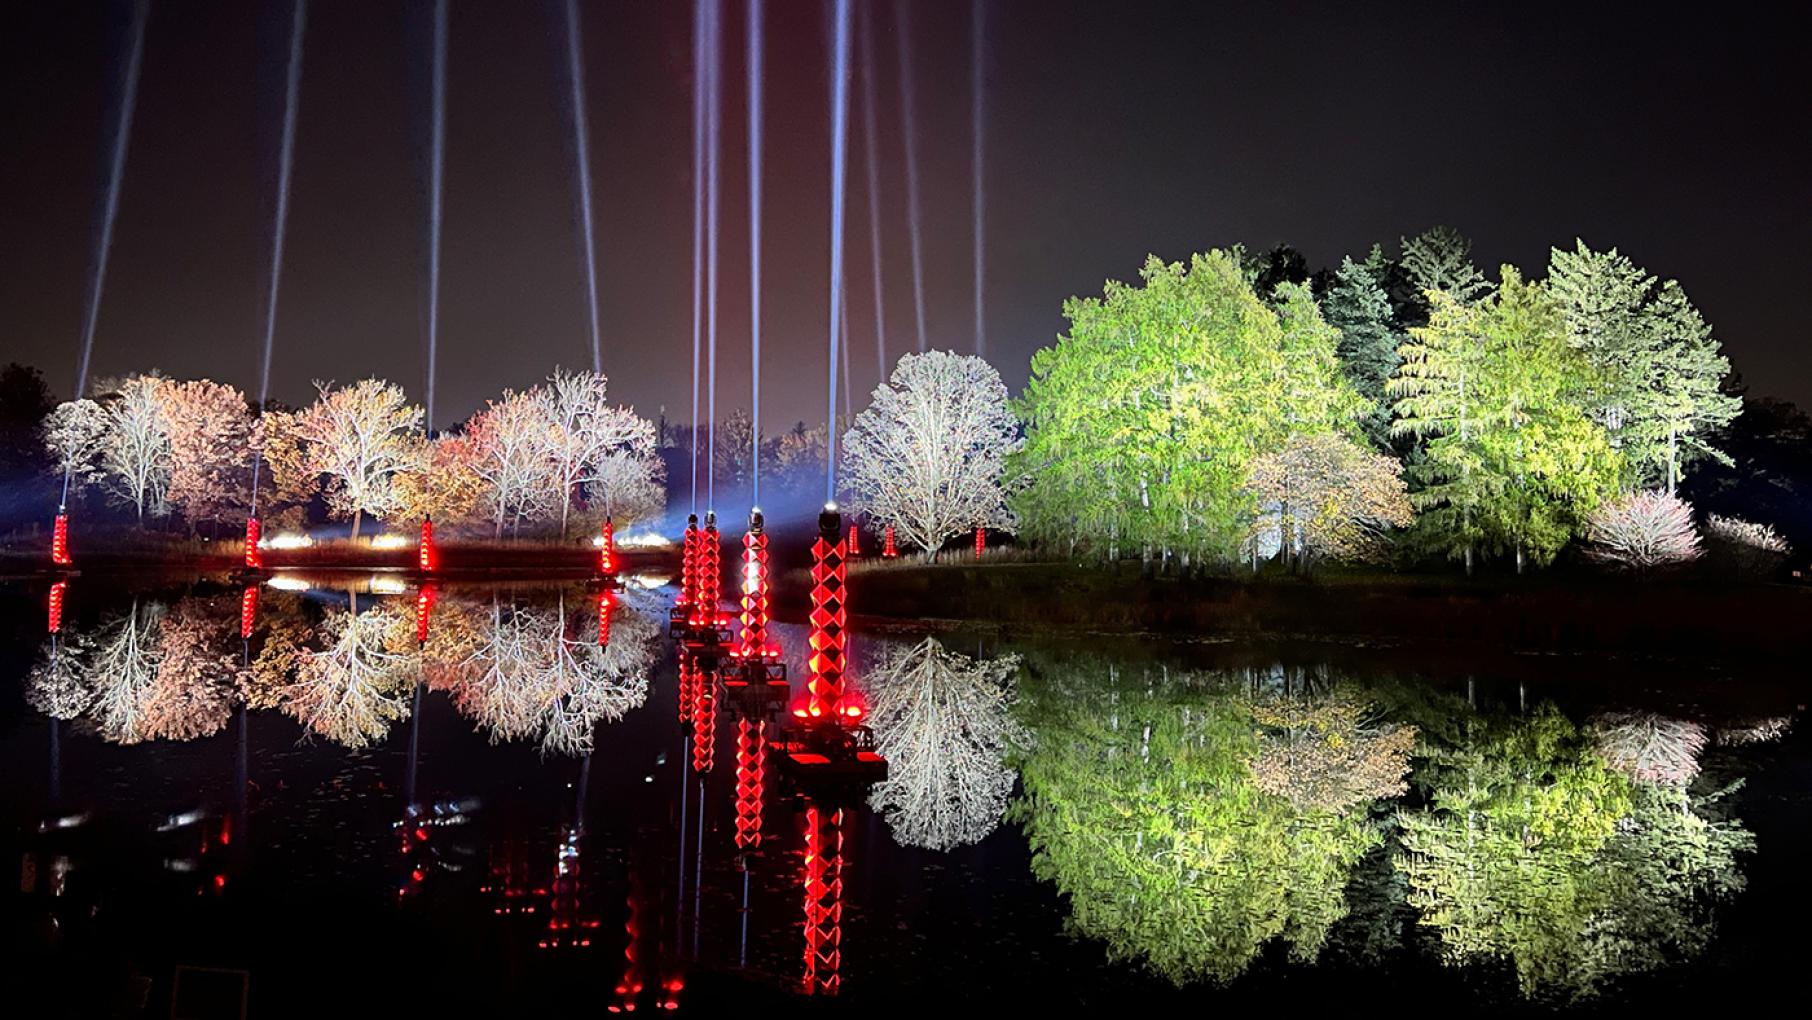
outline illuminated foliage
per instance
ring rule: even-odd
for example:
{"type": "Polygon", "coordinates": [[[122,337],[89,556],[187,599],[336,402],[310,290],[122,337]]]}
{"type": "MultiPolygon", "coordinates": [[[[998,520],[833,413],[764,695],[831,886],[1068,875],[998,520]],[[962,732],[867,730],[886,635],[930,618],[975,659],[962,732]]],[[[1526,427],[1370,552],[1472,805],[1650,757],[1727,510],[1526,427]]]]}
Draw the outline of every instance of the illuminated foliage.
{"type": "Polygon", "coordinates": [[[1385,384],[1399,362],[1397,350],[1404,339],[1395,326],[1393,308],[1383,282],[1375,274],[1382,264],[1382,253],[1374,249],[1373,257],[1365,263],[1356,263],[1350,258],[1344,258],[1321,305],[1328,324],[1340,332],[1337,353],[1342,370],[1356,392],[1373,406],[1362,421],[1367,439],[1378,449],[1389,449],[1390,406],[1385,397],[1385,384]]]}
{"type": "Polygon", "coordinates": [[[873,527],[894,526],[899,540],[932,554],[951,538],[980,527],[1011,531],[1016,525],[1004,502],[1003,467],[1005,458],[1019,447],[1015,422],[1007,407],[1007,392],[996,371],[981,358],[937,351],[902,356],[888,380],[875,388],[870,406],[858,415],[842,442],[841,478],[852,507],[868,517],[873,527]]]}
{"type": "Polygon", "coordinates": [[[137,518],[161,517],[168,513],[167,495],[174,465],[170,436],[163,413],[164,393],[170,381],[155,375],[140,375],[95,384],[96,399],[80,399],[62,404],[46,422],[45,442],[60,465],[69,469],[75,479],[99,486],[113,502],[133,506],[137,518]]]}
{"type": "Polygon", "coordinates": [[[1378,800],[1399,797],[1406,791],[1410,754],[1416,741],[1416,729],[1370,719],[1373,710],[1351,691],[1341,689],[1323,697],[1268,697],[1252,704],[1253,718],[1264,730],[1252,767],[1257,788],[1285,798],[1297,809],[1342,812],[1378,800]]]}
{"type": "Polygon", "coordinates": [[[330,384],[316,383],[319,399],[294,417],[293,432],[308,474],[327,478],[326,499],[331,512],[353,518],[353,536],[357,538],[363,514],[382,517],[397,509],[395,475],[410,468],[416,457],[416,437],[421,427],[423,409],[409,403],[401,388],[372,378],[335,390],[330,384]]]}
{"type": "Polygon", "coordinates": [[[1020,763],[1024,794],[1008,816],[1023,825],[1033,850],[1033,871],[1068,897],[1073,932],[1103,942],[1112,958],[1139,960],[1172,982],[1229,981],[1244,971],[1268,942],[1281,937],[1299,960],[1314,960],[1346,906],[1343,892],[1351,868],[1379,839],[1363,805],[1346,811],[1296,808],[1288,798],[1260,790],[1252,769],[1263,748],[1247,694],[1224,678],[1201,674],[1129,677],[1091,663],[1076,663],[1058,672],[1036,670],[1022,684],[1021,717],[1030,732],[1020,763]]]}
{"type": "Polygon", "coordinates": [[[889,777],[870,792],[869,803],[887,818],[897,843],[941,851],[981,840],[1001,822],[1016,776],[1004,760],[1009,744],[1017,742],[1018,728],[1010,713],[1018,657],[978,660],[948,651],[933,637],[911,646],[888,644],[865,674],[869,704],[868,721],[875,733],[879,752],[889,761],[889,777]]]}
{"type": "Polygon", "coordinates": [[[1254,294],[1233,254],[1216,251],[1194,256],[1188,266],[1149,259],[1136,286],[1109,281],[1102,298],[1070,299],[1063,310],[1071,325],[1055,346],[1034,355],[1031,380],[1016,407],[1026,423],[1025,447],[1013,459],[1008,472],[1027,481],[1011,501],[1027,535],[1107,559],[1133,549],[1224,559],[1234,558],[1254,507],[1245,485],[1252,458],[1279,448],[1291,434],[1352,433],[1369,408],[1343,375],[1336,358],[1339,332],[1326,324],[1306,286],[1286,283],[1275,291],[1275,312],[1254,294]]]}
{"type": "Polygon", "coordinates": [[[1587,554],[1597,561],[1621,568],[1642,571],[1683,564],[1699,558],[1703,553],[1692,519],[1692,506],[1674,496],[1658,492],[1637,492],[1614,500],[1596,509],[1589,519],[1587,554]]]}
{"type": "Polygon", "coordinates": [[[206,380],[180,382],[165,380],[159,388],[159,409],[172,452],[167,501],[191,523],[243,519],[249,504],[250,473],[257,432],[245,395],[234,387],[206,380]]]}
{"type": "Polygon", "coordinates": [[[359,612],[355,595],[350,609],[330,608],[319,627],[324,648],[301,650],[292,680],[277,694],[283,710],[315,733],[349,748],[361,748],[382,740],[392,723],[407,717],[410,707],[410,694],[418,674],[412,618],[395,603],[379,600],[365,612],[359,612]]]}
{"type": "Polygon", "coordinates": [[[1367,452],[1347,438],[1335,434],[1299,435],[1292,436],[1279,451],[1259,455],[1250,463],[1247,487],[1256,500],[1259,513],[1247,542],[1271,548],[1286,547],[1306,560],[1321,556],[1354,560],[1375,558],[1383,551],[1389,530],[1410,526],[1414,516],[1396,458],[1367,452]]]}

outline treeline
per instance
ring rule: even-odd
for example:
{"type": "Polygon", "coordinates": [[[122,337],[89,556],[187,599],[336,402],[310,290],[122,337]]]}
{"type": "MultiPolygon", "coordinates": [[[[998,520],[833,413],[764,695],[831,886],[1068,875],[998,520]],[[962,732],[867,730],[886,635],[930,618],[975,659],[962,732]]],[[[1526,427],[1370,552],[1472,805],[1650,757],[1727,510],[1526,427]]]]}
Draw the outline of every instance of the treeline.
{"type": "Polygon", "coordinates": [[[1009,462],[1010,502],[1025,536],[1085,557],[1138,556],[1182,564],[1381,557],[1513,558],[1517,565],[1549,562],[1572,541],[1590,540],[1605,558],[1636,564],[1619,536],[1651,537],[1631,514],[1682,513],[1676,491],[1695,465],[1731,462],[1716,444],[1742,404],[1726,390],[1731,369],[1709,327],[1676,281],[1659,279],[1614,250],[1555,249],[1539,280],[1506,265],[1491,280],[1472,263],[1469,241],[1450,228],[1437,228],[1314,275],[1289,248],[1255,256],[1239,248],[1197,254],[1186,264],[1149,259],[1135,284],[1109,282],[1102,296],[1067,301],[1068,331],[1033,357],[1031,381],[1014,408],[1025,423],[1025,443],[1009,462]]]}
{"type": "Polygon", "coordinates": [[[347,386],[317,383],[317,399],[305,408],[255,407],[238,388],[208,380],[178,381],[150,373],[100,382],[90,394],[50,409],[40,429],[53,476],[68,476],[73,498],[89,497],[126,508],[137,522],[172,520],[196,530],[241,522],[255,505],[269,526],[301,527],[318,520],[350,520],[355,538],[366,518],[417,520],[432,515],[438,526],[493,534],[568,535],[578,523],[590,528],[607,515],[623,523],[658,515],[666,501],[654,424],[609,401],[606,377],[599,373],[557,371],[543,383],[521,392],[507,391],[459,426],[431,435],[423,428],[424,412],[393,384],[370,378],[347,386]]]}

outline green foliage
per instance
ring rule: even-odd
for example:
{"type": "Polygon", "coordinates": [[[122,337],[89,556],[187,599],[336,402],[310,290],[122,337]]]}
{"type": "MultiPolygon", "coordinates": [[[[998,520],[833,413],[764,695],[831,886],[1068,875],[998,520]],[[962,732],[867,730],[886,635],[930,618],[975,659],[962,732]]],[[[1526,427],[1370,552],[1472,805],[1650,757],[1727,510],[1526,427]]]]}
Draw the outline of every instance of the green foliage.
{"type": "Polygon", "coordinates": [[[1396,401],[1392,434],[1419,438],[1424,445],[1409,470],[1421,528],[1451,556],[1470,555],[1473,550],[1513,551],[1542,563],[1550,560],[1577,530],[1587,514],[1616,491],[1623,463],[1600,427],[1588,420],[1581,405],[1580,382],[1586,372],[1582,358],[1565,341],[1560,313],[1540,284],[1524,282],[1514,268],[1506,266],[1497,292],[1473,305],[1443,291],[1430,291],[1429,325],[1412,329],[1400,352],[1402,362],[1386,387],[1396,401]]]}
{"type": "MultiPolygon", "coordinates": [[[[1356,392],[1375,406],[1362,422],[1365,434],[1379,450],[1390,450],[1390,409],[1385,397],[1385,384],[1400,361],[1397,351],[1404,337],[1396,330],[1390,298],[1371,261],[1361,265],[1346,257],[1334,277],[1334,282],[1321,303],[1326,322],[1340,333],[1336,351],[1342,370],[1356,392]]],[[[1373,257],[1382,259],[1381,252],[1375,252],[1373,257]]]]}
{"type": "Polygon", "coordinates": [[[1282,937],[1297,960],[1314,960],[1345,910],[1344,891],[1351,866],[1379,841],[1364,805],[1341,810],[1296,808],[1288,798],[1259,790],[1252,767],[1263,746],[1249,700],[1241,689],[1209,674],[1127,677],[1108,667],[1070,661],[1060,670],[1040,669],[1022,683],[1019,713],[1033,736],[1019,763],[1024,792],[1008,816],[1023,825],[1033,850],[1033,874],[1056,885],[1069,899],[1073,932],[1105,943],[1111,958],[1139,960],[1173,982],[1230,981],[1245,970],[1269,941],[1282,937]]]}
{"type": "Polygon", "coordinates": [[[1438,225],[1412,238],[1403,238],[1401,265],[1417,294],[1423,296],[1425,311],[1432,308],[1427,296],[1430,291],[1443,292],[1462,304],[1472,304],[1490,293],[1490,284],[1472,261],[1470,240],[1450,226],[1438,225]]]}
{"type": "Polygon", "coordinates": [[[1101,298],[1071,298],[1063,308],[1071,326],[1055,345],[1034,355],[1030,382],[1015,408],[1026,423],[1026,442],[1007,472],[1026,481],[1011,504],[1029,538],[1074,543],[1098,556],[1138,548],[1231,559],[1253,507],[1243,485],[1251,458],[1278,447],[1292,432],[1350,431],[1369,408],[1343,376],[1335,352],[1339,334],[1324,321],[1306,285],[1286,283],[1275,290],[1276,312],[1257,298],[1233,254],[1216,251],[1194,256],[1188,265],[1148,259],[1137,286],[1109,281],[1101,298]]]}
{"type": "Polygon", "coordinates": [[[1708,458],[1728,463],[1724,454],[1710,445],[1708,436],[1729,423],[1740,410],[1740,400],[1721,391],[1730,368],[1708,326],[1675,280],[1663,283],[1614,250],[1596,253],[1579,240],[1574,251],[1552,249],[1548,285],[1563,313],[1569,342],[1584,354],[1592,370],[1587,408],[1626,456],[1638,484],[1676,487],[1684,466],[1708,458]]]}

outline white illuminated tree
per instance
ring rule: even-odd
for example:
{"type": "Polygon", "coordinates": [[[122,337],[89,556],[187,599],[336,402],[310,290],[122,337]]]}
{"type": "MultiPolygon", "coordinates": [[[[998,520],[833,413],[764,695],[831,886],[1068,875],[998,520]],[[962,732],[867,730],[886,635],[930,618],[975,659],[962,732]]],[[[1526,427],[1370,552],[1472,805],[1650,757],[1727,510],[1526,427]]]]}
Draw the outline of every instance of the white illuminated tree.
{"type": "Polygon", "coordinates": [[[93,652],[93,642],[86,633],[66,631],[42,645],[28,676],[25,695],[31,709],[52,718],[65,721],[74,720],[87,711],[94,699],[94,692],[87,682],[90,674],[89,660],[93,652]]]}
{"type": "Polygon", "coordinates": [[[221,608],[202,598],[183,599],[167,614],[160,627],[158,669],[142,700],[141,733],[148,739],[189,740],[219,732],[230,718],[238,663],[222,649],[230,633],[230,611],[215,612],[221,608]]]}
{"type": "Polygon", "coordinates": [[[296,416],[292,432],[300,447],[307,474],[328,477],[326,497],[329,508],[337,514],[353,518],[352,536],[357,539],[364,514],[383,516],[398,506],[393,476],[413,466],[420,456],[416,435],[422,424],[423,409],[409,403],[401,388],[376,379],[368,379],[335,390],[330,383],[315,383],[320,397],[296,416]]]}
{"type": "Polygon", "coordinates": [[[1003,757],[1018,731],[1010,713],[1018,657],[978,660],[947,651],[934,637],[913,647],[888,646],[868,675],[869,717],[880,753],[889,761],[889,777],[871,790],[870,805],[886,816],[897,842],[941,851],[981,840],[999,824],[1016,778],[1003,757]]]}
{"type": "Polygon", "coordinates": [[[80,399],[63,403],[46,419],[44,441],[60,466],[69,470],[73,480],[99,486],[112,501],[133,507],[139,520],[167,514],[167,498],[174,458],[163,409],[168,381],[151,374],[96,384],[97,399],[80,399]]]}
{"type": "Polygon", "coordinates": [[[501,537],[506,523],[519,527],[521,522],[549,517],[563,497],[560,482],[547,455],[550,424],[535,393],[506,391],[501,399],[492,401],[468,422],[467,432],[474,444],[473,468],[484,483],[485,503],[490,507],[494,536],[501,537]]]}
{"type": "Polygon", "coordinates": [[[541,433],[543,448],[556,487],[561,494],[559,512],[562,538],[566,535],[571,504],[583,488],[591,502],[603,504],[608,514],[617,502],[633,503],[645,497],[644,491],[651,482],[658,488],[659,461],[655,454],[656,437],[654,425],[626,408],[609,404],[606,375],[595,372],[565,372],[557,370],[546,383],[530,391],[548,426],[541,433]]]}
{"type": "Polygon", "coordinates": [[[326,645],[321,650],[305,649],[299,655],[293,680],[277,693],[283,710],[316,733],[346,747],[361,748],[381,740],[391,724],[409,715],[410,697],[419,672],[410,620],[392,603],[380,602],[364,613],[358,612],[355,595],[350,609],[330,609],[320,628],[326,645]]]}
{"type": "Polygon", "coordinates": [[[207,380],[181,382],[167,381],[162,385],[159,409],[172,454],[167,500],[191,522],[228,520],[244,514],[249,503],[250,465],[259,433],[243,393],[236,388],[207,380]]]}
{"type": "Polygon", "coordinates": [[[56,407],[45,420],[43,427],[43,440],[57,467],[70,475],[74,484],[97,484],[104,475],[100,463],[107,430],[107,413],[97,401],[85,398],[64,402],[56,407]]]}
{"type": "Polygon", "coordinates": [[[1020,447],[1016,421],[1007,406],[1007,391],[997,372],[982,358],[932,350],[902,357],[888,381],[875,389],[870,406],[857,416],[842,443],[843,484],[853,508],[867,514],[876,527],[895,525],[897,539],[932,553],[950,538],[977,527],[1012,531],[1016,522],[1004,503],[1003,458],[1020,447]]]}
{"type": "Polygon", "coordinates": [[[94,653],[89,662],[89,681],[94,693],[90,713],[103,740],[130,745],[146,739],[145,707],[163,660],[161,633],[166,608],[162,603],[134,601],[128,611],[104,623],[97,634],[94,653]]]}

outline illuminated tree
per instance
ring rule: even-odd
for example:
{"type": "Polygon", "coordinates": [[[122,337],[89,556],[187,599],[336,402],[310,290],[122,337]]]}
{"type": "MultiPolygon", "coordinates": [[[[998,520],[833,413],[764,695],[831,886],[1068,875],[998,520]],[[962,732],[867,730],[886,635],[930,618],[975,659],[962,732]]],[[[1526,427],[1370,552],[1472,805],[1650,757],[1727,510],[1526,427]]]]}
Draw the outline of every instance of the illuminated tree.
{"type": "Polygon", "coordinates": [[[164,394],[170,382],[155,375],[137,375],[119,381],[102,381],[95,386],[96,400],[79,399],[61,404],[46,422],[45,442],[60,466],[70,470],[73,479],[99,486],[113,502],[132,506],[140,522],[145,516],[162,517],[169,511],[166,500],[174,464],[170,438],[163,411],[164,394]]]}
{"type": "Polygon", "coordinates": [[[475,451],[472,467],[485,486],[485,502],[490,508],[494,537],[501,537],[506,523],[518,529],[524,520],[544,519],[553,515],[557,503],[565,500],[551,462],[546,458],[548,422],[534,393],[505,392],[500,400],[491,401],[466,426],[475,451]]]}
{"type": "Polygon", "coordinates": [[[1293,435],[1279,451],[1256,456],[1250,463],[1247,487],[1256,500],[1259,515],[1253,527],[1269,533],[1265,537],[1255,533],[1247,542],[1258,544],[1262,538],[1307,560],[1320,556],[1342,559],[1370,559],[1382,552],[1385,535],[1392,529],[1410,526],[1414,515],[1407,498],[1399,464],[1394,457],[1367,452],[1341,435],[1325,434],[1293,435]]]}
{"type": "Polygon", "coordinates": [[[1773,574],[1790,551],[1788,543],[1770,526],[1712,513],[1706,520],[1705,532],[1708,543],[1740,576],[1763,577],[1773,574]]]}
{"type": "Polygon", "coordinates": [[[474,439],[466,433],[446,433],[418,443],[409,469],[394,475],[395,515],[404,520],[433,519],[450,524],[473,519],[481,510],[480,503],[488,496],[486,484],[474,466],[479,455],[474,439]]]}
{"type": "Polygon", "coordinates": [[[1702,552],[1692,520],[1692,507],[1675,496],[1657,492],[1637,492],[1598,507],[1589,520],[1587,553],[1594,559],[1613,566],[1640,571],[1679,565],[1699,558],[1702,552]]]}
{"type": "Polygon", "coordinates": [[[889,762],[889,778],[872,788],[869,804],[887,818],[897,843],[942,851],[981,840],[1000,823],[1016,777],[1004,760],[1009,744],[1018,742],[1018,729],[1010,713],[1014,677],[1020,666],[1016,656],[980,661],[947,651],[935,638],[927,638],[915,646],[887,645],[866,675],[870,718],[879,751],[889,762]]]}
{"type": "Polygon", "coordinates": [[[1246,532],[1253,506],[1245,485],[1251,459],[1280,447],[1291,434],[1352,433],[1369,408],[1343,376],[1336,355],[1339,334],[1324,321],[1305,285],[1285,284],[1274,293],[1275,312],[1251,291],[1234,256],[1219,251],[1195,256],[1187,267],[1149,259],[1137,287],[1110,281],[1101,299],[1070,299],[1064,307],[1071,326],[1055,345],[1034,355],[1031,380],[1017,407],[1025,422],[1025,445],[1008,470],[1026,483],[1011,503],[1032,537],[1111,559],[1128,549],[1160,556],[1233,558],[1246,532]]]}
{"type": "Polygon", "coordinates": [[[171,464],[167,501],[192,523],[243,518],[249,503],[250,466],[258,433],[243,393],[234,387],[206,380],[184,382],[164,381],[159,392],[162,424],[170,445],[171,464]]]}
{"type": "Polygon", "coordinates": [[[238,663],[222,649],[230,634],[230,612],[206,599],[192,597],[179,601],[161,622],[157,671],[141,703],[140,733],[147,739],[189,740],[219,732],[231,717],[233,685],[238,663]]]}
{"type": "Polygon", "coordinates": [[[416,437],[421,427],[423,409],[409,403],[402,389],[374,378],[337,389],[317,381],[318,400],[295,417],[294,430],[309,475],[327,477],[326,503],[335,514],[353,518],[352,535],[357,539],[364,514],[383,516],[396,510],[395,475],[410,468],[416,455],[416,437]]]}
{"type": "Polygon", "coordinates": [[[555,483],[564,495],[560,507],[561,537],[565,538],[570,506],[583,488],[589,499],[611,511],[618,505],[640,509],[647,503],[649,489],[659,489],[659,462],[655,452],[655,425],[623,407],[608,404],[607,379],[601,372],[555,372],[546,383],[531,391],[549,426],[541,433],[555,483]]]}
{"type": "Polygon", "coordinates": [[[409,715],[411,693],[418,674],[412,622],[398,603],[381,601],[364,612],[358,612],[356,594],[349,609],[330,608],[320,626],[323,649],[304,648],[299,655],[292,680],[277,692],[281,708],[309,729],[343,746],[358,749],[381,740],[391,724],[409,715]]]}
{"type": "Polygon", "coordinates": [[[90,685],[94,692],[91,715],[102,738],[114,743],[133,744],[146,739],[144,712],[146,699],[158,675],[163,655],[161,629],[166,610],[162,603],[133,600],[129,610],[102,623],[96,635],[94,655],[88,661],[90,685]]]}
{"type": "Polygon", "coordinates": [[[1411,502],[1420,511],[1419,526],[1432,544],[1471,567],[1477,550],[1515,552],[1519,569],[1526,557],[1542,564],[1553,557],[1590,513],[1614,491],[1623,465],[1600,428],[1585,418],[1578,391],[1586,371],[1580,355],[1567,346],[1558,309],[1538,284],[1526,283],[1507,265],[1497,292],[1473,305],[1442,291],[1429,291],[1432,308],[1428,325],[1413,329],[1387,390],[1396,398],[1392,434],[1421,440],[1423,452],[1410,464],[1411,502]]]}
{"type": "Polygon", "coordinates": [[[1399,797],[1406,791],[1410,754],[1415,744],[1416,728],[1372,721],[1370,706],[1346,689],[1338,689],[1325,697],[1291,696],[1262,698],[1252,705],[1252,715],[1264,730],[1252,769],[1257,788],[1285,798],[1297,809],[1342,812],[1378,800],[1399,797]]]}
{"type": "Polygon", "coordinates": [[[1425,298],[1429,291],[1443,292],[1460,304],[1473,304],[1490,294],[1491,285],[1472,261],[1470,240],[1451,226],[1438,225],[1412,238],[1402,238],[1401,264],[1416,292],[1425,298]]]}
{"type": "Polygon", "coordinates": [[[1590,410],[1635,471],[1638,482],[1675,492],[1683,467],[1705,457],[1728,464],[1730,459],[1709,444],[1709,437],[1731,421],[1740,410],[1740,400],[1722,392],[1730,368],[1708,326],[1676,281],[1661,282],[1616,251],[1594,252],[1579,240],[1573,252],[1552,248],[1548,283],[1565,315],[1568,337],[1592,366],[1590,410]]]}
{"type": "Polygon", "coordinates": [[[1230,981],[1246,969],[1270,940],[1282,937],[1297,960],[1314,960],[1345,909],[1344,891],[1353,865],[1379,840],[1365,805],[1345,812],[1297,808],[1289,799],[1258,789],[1251,766],[1262,750],[1254,718],[1242,691],[1223,677],[1197,674],[1124,678],[1113,668],[1073,661],[1057,674],[1034,668],[1021,685],[1020,717],[1030,732],[1020,763],[1023,793],[1008,815],[1025,827],[1035,876],[1053,882],[1070,904],[1072,931],[1104,942],[1111,958],[1139,960],[1175,984],[1199,980],[1230,981]]]}
{"type": "MultiPolygon", "coordinates": [[[[1404,338],[1395,327],[1393,308],[1383,282],[1374,276],[1373,261],[1357,264],[1350,258],[1344,258],[1322,303],[1324,317],[1340,334],[1337,350],[1341,368],[1356,392],[1374,407],[1363,420],[1365,435],[1377,449],[1389,450],[1390,405],[1385,398],[1385,384],[1400,361],[1397,350],[1404,338]]],[[[1382,253],[1374,249],[1374,260],[1382,260],[1382,253]]]]}
{"type": "Polygon", "coordinates": [[[842,481],[854,509],[867,515],[877,528],[892,524],[899,540],[932,554],[952,537],[980,527],[1012,531],[1016,522],[1004,503],[1003,460],[1020,446],[1015,420],[1007,407],[1007,392],[996,371],[981,358],[931,351],[902,356],[888,380],[874,389],[870,406],[858,415],[842,441],[842,481]]]}
{"type": "Polygon", "coordinates": [[[94,642],[86,633],[66,629],[61,635],[42,644],[27,677],[25,699],[32,709],[51,718],[66,721],[75,719],[88,711],[96,693],[87,681],[91,671],[90,660],[94,650],[94,642]]]}
{"type": "Polygon", "coordinates": [[[1593,738],[1596,749],[1607,765],[1637,781],[1679,786],[1691,781],[1700,771],[1699,756],[1708,741],[1706,728],[1695,722],[1670,718],[1647,712],[1617,712],[1604,715],[1593,721],[1593,738]]]}

